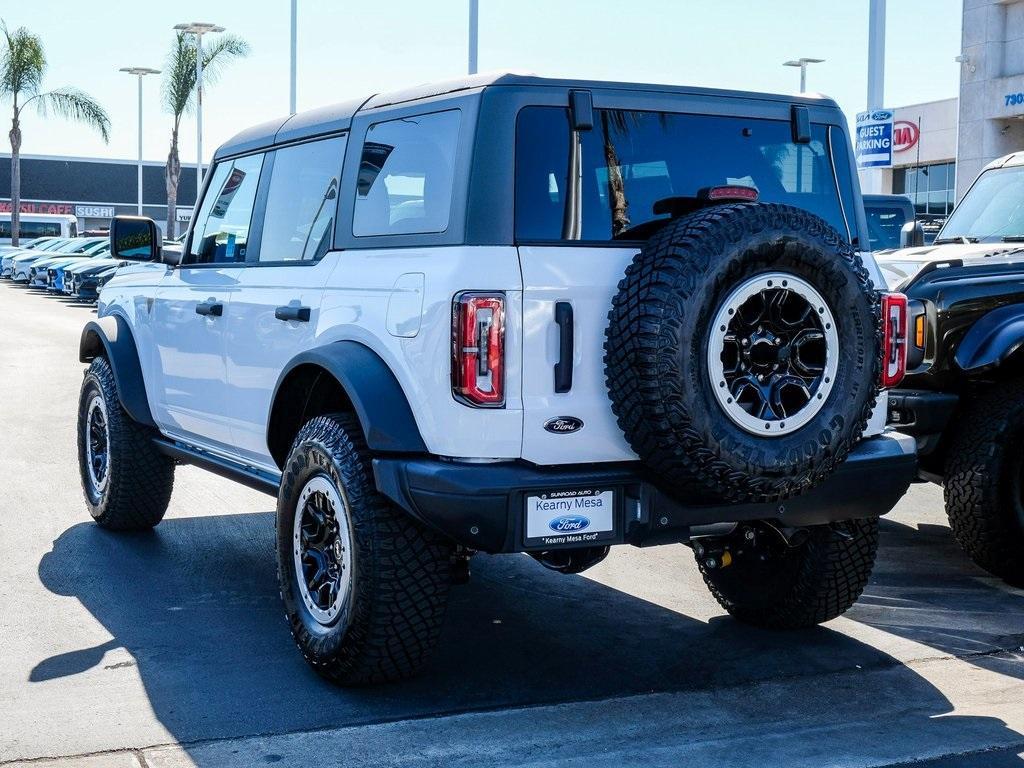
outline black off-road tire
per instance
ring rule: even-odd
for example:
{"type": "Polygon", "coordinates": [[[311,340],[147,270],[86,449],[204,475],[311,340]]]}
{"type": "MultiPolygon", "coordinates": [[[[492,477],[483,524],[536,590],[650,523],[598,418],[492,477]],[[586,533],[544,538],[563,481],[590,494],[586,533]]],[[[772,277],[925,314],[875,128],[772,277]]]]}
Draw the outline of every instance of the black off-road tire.
{"type": "Polygon", "coordinates": [[[846,521],[835,526],[823,525],[809,529],[807,539],[797,546],[777,551],[762,561],[754,557],[738,557],[730,567],[709,569],[701,557],[697,557],[698,566],[707,586],[720,605],[736,619],[755,626],[774,629],[798,629],[824,623],[841,615],[851,607],[861,595],[871,575],[879,542],[879,524],[877,518],[846,521]]]}
{"type": "Polygon", "coordinates": [[[294,640],[309,664],[320,674],[334,683],[347,686],[393,681],[412,676],[421,668],[436,644],[445,613],[452,576],[452,547],[440,535],[422,526],[375,489],[370,455],[358,420],[353,414],[336,414],[314,418],[298,433],[285,464],[277,511],[278,575],[281,594],[294,640]],[[347,505],[353,547],[351,591],[332,624],[326,626],[315,619],[302,600],[293,553],[293,525],[302,488],[317,474],[327,477],[347,505]]]}
{"type": "Polygon", "coordinates": [[[977,565],[1015,586],[1024,587],[1024,382],[1006,382],[979,392],[969,400],[954,426],[948,451],[944,479],[945,506],[953,534],[962,548],[977,565]]]}
{"type": "Polygon", "coordinates": [[[153,429],[134,421],[121,406],[112,369],[108,360],[102,356],[94,359],[86,371],[80,394],[77,425],[80,476],[87,506],[94,520],[103,528],[122,531],[137,531],[151,529],[161,521],[168,507],[174,482],[174,461],[157,450],[153,442],[155,434],[153,429]],[[87,462],[86,429],[90,405],[97,396],[102,399],[107,429],[108,459],[105,470],[106,480],[102,487],[93,481],[87,462]]]}
{"type": "Polygon", "coordinates": [[[729,501],[775,501],[799,494],[821,483],[847,456],[861,436],[876,403],[881,353],[879,298],[856,251],[832,226],[811,213],[784,205],[753,203],[722,205],[701,210],[668,223],[637,253],[620,284],[610,313],[605,345],[605,373],[613,410],[629,444],[662,483],[688,500],[729,501]],[[753,276],[772,272],[790,273],[811,284],[828,303],[835,318],[840,350],[838,372],[821,409],[803,426],[789,434],[759,435],[743,430],[728,417],[715,397],[707,360],[711,321],[734,287],[753,276]]]}

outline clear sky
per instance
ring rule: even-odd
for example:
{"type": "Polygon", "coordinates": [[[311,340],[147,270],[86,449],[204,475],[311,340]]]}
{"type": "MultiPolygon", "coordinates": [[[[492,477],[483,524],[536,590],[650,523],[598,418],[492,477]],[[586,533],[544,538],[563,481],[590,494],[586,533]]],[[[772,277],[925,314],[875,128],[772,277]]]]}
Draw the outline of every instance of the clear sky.
{"type": "MultiPolygon", "coordinates": [[[[543,75],[669,83],[781,92],[797,91],[799,70],[780,66],[784,60],[804,56],[828,59],[808,70],[809,89],[833,96],[850,117],[866,105],[867,0],[480,0],[480,70],[514,69],[543,75]]],[[[0,17],[11,27],[25,26],[42,37],[50,64],[44,87],[74,85],[87,91],[107,108],[113,123],[109,146],[84,127],[31,114],[24,119],[23,153],[135,158],[138,135],[135,78],[117,71],[124,66],[162,67],[177,22],[215,22],[246,38],[253,48],[249,58],[235,63],[204,97],[204,154],[207,160],[216,146],[244,127],[288,112],[289,0],[93,0],[84,3],[65,0],[5,1],[0,7],[0,17]]],[[[463,75],[466,69],[467,0],[299,0],[298,106],[300,110],[390,89],[463,75]]],[[[885,90],[887,107],[955,96],[958,92],[961,0],[889,0],[885,90]]],[[[145,81],[144,158],[163,161],[169,147],[170,119],[160,107],[157,78],[145,81]]],[[[182,161],[195,162],[195,124],[187,117],[182,128],[182,161]]],[[[0,102],[0,151],[8,151],[9,104],[0,102]]]]}

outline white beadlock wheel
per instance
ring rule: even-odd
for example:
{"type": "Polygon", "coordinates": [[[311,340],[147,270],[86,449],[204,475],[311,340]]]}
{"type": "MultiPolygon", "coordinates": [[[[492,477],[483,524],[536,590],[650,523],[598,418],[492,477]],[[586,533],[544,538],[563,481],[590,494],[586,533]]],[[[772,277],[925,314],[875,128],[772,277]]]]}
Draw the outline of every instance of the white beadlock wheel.
{"type": "Polygon", "coordinates": [[[300,493],[294,517],[292,543],[294,565],[300,596],[311,616],[321,625],[330,626],[337,620],[351,593],[353,568],[352,557],[353,551],[349,508],[331,481],[325,475],[316,475],[307,482],[300,493]]]}
{"type": "Polygon", "coordinates": [[[726,297],[715,315],[709,336],[707,352],[708,373],[717,402],[731,421],[749,433],[764,436],[782,436],[798,430],[816,416],[824,405],[835,381],[840,356],[839,341],[834,316],[827,302],[812,285],[798,276],[782,272],[758,274],[743,282],[726,297]]]}

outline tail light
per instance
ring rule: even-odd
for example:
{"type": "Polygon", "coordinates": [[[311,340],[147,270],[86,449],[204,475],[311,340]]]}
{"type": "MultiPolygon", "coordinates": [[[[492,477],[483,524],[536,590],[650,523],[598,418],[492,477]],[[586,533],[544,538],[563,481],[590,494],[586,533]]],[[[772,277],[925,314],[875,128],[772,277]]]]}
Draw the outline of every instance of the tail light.
{"type": "Polygon", "coordinates": [[[902,380],[906,372],[907,350],[909,329],[908,318],[908,300],[905,295],[897,293],[887,293],[882,296],[883,342],[883,354],[881,380],[881,387],[886,388],[896,387],[902,380]]]}
{"type": "Polygon", "coordinates": [[[453,392],[457,399],[475,407],[500,407],[504,406],[505,350],[504,320],[505,300],[504,294],[492,293],[466,292],[456,296],[453,308],[452,381],[453,392]]]}

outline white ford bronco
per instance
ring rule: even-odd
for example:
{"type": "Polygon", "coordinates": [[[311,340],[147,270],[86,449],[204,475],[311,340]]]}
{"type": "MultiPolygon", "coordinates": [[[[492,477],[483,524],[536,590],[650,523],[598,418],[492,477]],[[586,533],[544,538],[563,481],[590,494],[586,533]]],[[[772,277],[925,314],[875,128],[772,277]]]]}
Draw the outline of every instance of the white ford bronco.
{"type": "Polygon", "coordinates": [[[688,543],[713,595],[734,617],[765,627],[802,627],[829,620],[852,606],[870,575],[878,540],[878,521],[904,493],[915,474],[914,440],[884,430],[886,390],[903,376],[906,304],[898,294],[882,294],[876,265],[863,249],[866,229],[845,118],[832,100],[663,86],[556,80],[505,74],[421,87],[299,114],[244,131],[217,150],[182,252],[165,250],[149,219],[119,216],[111,223],[112,256],[132,261],[102,288],[98,317],[83,330],[79,359],[87,363],[78,412],[81,475],[88,508],[99,525],[118,530],[151,528],[165,515],[177,463],[191,463],[276,495],[279,587],[294,638],[310,664],[332,681],[353,684],[398,679],[420,668],[438,635],[450,586],[468,577],[471,555],[524,552],[554,571],[576,574],[604,558],[612,544],[688,543]]]}

